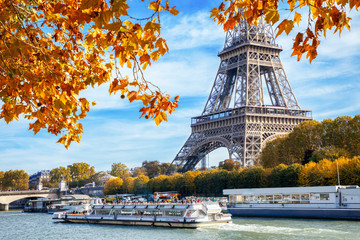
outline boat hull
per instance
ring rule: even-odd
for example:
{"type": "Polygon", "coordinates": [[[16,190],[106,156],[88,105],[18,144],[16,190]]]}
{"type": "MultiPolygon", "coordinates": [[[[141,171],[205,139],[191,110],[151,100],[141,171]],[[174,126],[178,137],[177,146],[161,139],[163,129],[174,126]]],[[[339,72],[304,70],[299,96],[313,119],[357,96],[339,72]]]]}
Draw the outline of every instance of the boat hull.
{"type": "Polygon", "coordinates": [[[297,218],[305,218],[326,219],[330,219],[351,220],[360,220],[360,209],[300,209],[291,209],[287,208],[282,209],[276,208],[240,208],[228,207],[228,211],[234,216],[247,217],[274,217],[297,218]]]}
{"type": "Polygon", "coordinates": [[[197,228],[207,226],[213,226],[220,225],[233,222],[230,220],[224,220],[204,222],[191,222],[169,221],[160,221],[138,220],[130,220],[121,219],[123,220],[115,219],[92,218],[75,218],[67,217],[62,220],[68,223],[80,223],[97,224],[116,225],[139,226],[147,226],[162,227],[185,228],[197,228]]]}

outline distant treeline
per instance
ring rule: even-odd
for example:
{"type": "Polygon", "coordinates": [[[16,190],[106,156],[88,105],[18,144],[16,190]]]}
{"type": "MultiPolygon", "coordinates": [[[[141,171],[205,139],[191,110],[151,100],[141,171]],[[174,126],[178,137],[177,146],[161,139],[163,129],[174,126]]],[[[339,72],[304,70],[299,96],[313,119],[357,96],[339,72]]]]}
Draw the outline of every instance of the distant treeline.
{"type": "Polygon", "coordinates": [[[303,165],[309,162],[318,162],[323,159],[333,160],[342,156],[351,158],[360,155],[360,115],[357,115],[352,118],[348,116],[338,117],[334,120],[330,119],[326,119],[321,122],[315,121],[306,121],[297,126],[292,132],[284,137],[281,137],[267,143],[263,149],[259,160],[259,164],[264,167],[274,167],[282,163],[289,165],[296,163],[302,164],[303,165]]]}
{"type": "Polygon", "coordinates": [[[360,185],[360,157],[346,158],[348,157],[341,157],[333,161],[325,159],[318,162],[311,162],[304,165],[296,164],[289,165],[281,164],[273,168],[265,168],[257,166],[230,171],[218,168],[213,170],[204,172],[196,171],[189,171],[183,174],[177,173],[171,176],[163,175],[150,179],[144,175],[139,181],[137,178],[125,178],[124,184],[118,185],[116,191],[110,191],[105,193],[133,193],[137,194],[144,193],[149,193],[165,191],[178,191],[184,195],[221,196],[223,189],[242,188],[280,187],[315,186],[338,185],[337,164],[339,171],[339,180],[342,185],[360,185]]]}
{"type": "MultiPolygon", "coordinates": [[[[202,172],[198,171],[189,171],[183,174],[177,173],[171,176],[164,175],[170,164],[157,161],[144,161],[141,167],[137,167],[131,170],[121,162],[112,164],[110,174],[117,178],[111,178],[107,172],[96,172],[94,167],[82,162],[73,164],[67,167],[60,167],[50,170],[50,181],[42,182],[43,186],[56,187],[62,178],[68,182],[70,187],[80,187],[90,182],[95,182],[97,186],[104,184],[104,194],[127,193],[139,194],[160,191],[178,191],[184,195],[220,196],[225,188],[291,187],[300,186],[311,186],[334,185],[338,184],[337,171],[337,163],[339,168],[340,183],[344,185],[360,185],[360,114],[353,118],[346,116],[337,118],[333,120],[327,119],[321,122],[313,121],[307,121],[300,124],[289,134],[267,143],[254,167],[242,168],[240,162],[229,159],[220,162],[217,169],[202,172]]],[[[28,176],[23,170],[10,171],[6,172],[0,172],[0,189],[4,190],[17,189],[26,189],[28,176]]]]}
{"type": "Polygon", "coordinates": [[[23,170],[11,170],[4,172],[5,171],[0,171],[0,190],[2,191],[15,190],[26,190],[28,189],[29,175],[23,170]]]}

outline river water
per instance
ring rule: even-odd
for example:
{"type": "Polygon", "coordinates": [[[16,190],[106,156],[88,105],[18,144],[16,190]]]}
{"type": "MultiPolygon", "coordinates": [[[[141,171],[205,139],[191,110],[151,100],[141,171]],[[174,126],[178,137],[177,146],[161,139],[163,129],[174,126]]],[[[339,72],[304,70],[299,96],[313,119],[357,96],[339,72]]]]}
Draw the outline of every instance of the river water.
{"type": "Polygon", "coordinates": [[[360,222],[352,221],[309,220],[289,219],[253,218],[233,218],[234,223],[215,227],[210,227],[195,229],[176,229],[157,227],[144,227],[120,226],[59,223],[51,219],[52,215],[44,213],[23,213],[19,211],[12,211],[8,212],[0,212],[0,240],[13,240],[22,239],[26,240],[49,239],[53,240],[74,239],[95,239],[93,240],[130,239],[173,240],[180,239],[184,240],[193,239],[212,239],[216,240],[231,239],[303,239],[309,240],[316,239],[360,239],[360,222]]]}

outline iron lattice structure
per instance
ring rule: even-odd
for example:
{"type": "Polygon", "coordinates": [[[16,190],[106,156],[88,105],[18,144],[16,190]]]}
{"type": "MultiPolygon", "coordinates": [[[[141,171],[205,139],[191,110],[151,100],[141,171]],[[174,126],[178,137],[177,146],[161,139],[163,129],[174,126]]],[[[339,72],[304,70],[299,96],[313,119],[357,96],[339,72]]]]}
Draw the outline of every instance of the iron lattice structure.
{"type": "Polygon", "coordinates": [[[244,19],[240,24],[227,32],[224,48],[218,55],[220,59],[220,65],[212,89],[201,116],[193,117],[191,123],[192,133],[174,159],[170,168],[175,168],[183,172],[194,169],[197,164],[202,160],[205,168],[205,155],[218,148],[223,147],[228,148],[229,158],[239,159],[244,167],[253,165],[266,142],[292,131],[294,127],[303,121],[312,120],[311,111],[301,109],[291,88],[280,59],[281,47],[276,44],[271,26],[260,20],[258,26],[248,24],[244,19]],[[265,85],[272,105],[264,105],[264,93],[265,85]]]}

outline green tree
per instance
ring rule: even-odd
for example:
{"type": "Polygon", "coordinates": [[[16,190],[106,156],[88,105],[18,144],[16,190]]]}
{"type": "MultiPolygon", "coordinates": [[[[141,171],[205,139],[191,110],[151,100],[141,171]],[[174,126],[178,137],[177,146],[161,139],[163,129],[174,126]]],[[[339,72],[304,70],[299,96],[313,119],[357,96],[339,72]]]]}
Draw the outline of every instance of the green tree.
{"type": "Polygon", "coordinates": [[[335,160],[343,156],[345,157],[350,155],[347,151],[347,150],[343,148],[339,148],[333,145],[331,145],[329,146],[321,147],[314,151],[311,156],[310,159],[310,161],[318,162],[321,160],[326,159],[331,160],[335,160]]]}
{"type": "Polygon", "coordinates": [[[168,191],[167,187],[164,182],[168,177],[169,176],[164,175],[160,175],[158,176],[153,178],[149,180],[148,184],[148,188],[150,192],[157,192],[168,191]]]}
{"type": "Polygon", "coordinates": [[[328,119],[323,120],[322,125],[324,130],[323,132],[323,136],[324,146],[334,146],[338,148],[343,148],[347,149],[348,147],[348,135],[350,130],[349,125],[350,122],[352,118],[348,116],[341,116],[343,117],[338,117],[334,120],[328,119]]]}
{"type": "Polygon", "coordinates": [[[194,179],[202,172],[198,171],[188,171],[183,174],[183,183],[184,183],[183,187],[183,191],[182,193],[186,195],[196,195],[196,187],[194,181],[194,179]]]}
{"type": "Polygon", "coordinates": [[[302,173],[303,166],[299,164],[296,163],[289,166],[285,169],[283,182],[285,187],[294,187],[299,186],[299,182],[301,171],[302,173]]]}
{"type": "Polygon", "coordinates": [[[230,172],[226,170],[221,170],[217,171],[214,171],[210,172],[210,180],[208,184],[212,192],[212,196],[222,196],[223,189],[233,188],[234,186],[232,182],[232,181],[234,178],[238,173],[239,172],[230,172]]]}
{"type": "Polygon", "coordinates": [[[124,164],[119,162],[120,163],[113,163],[112,165],[110,174],[113,176],[118,177],[124,179],[128,177],[129,175],[129,171],[128,167],[124,164]]]}
{"type": "Polygon", "coordinates": [[[103,185],[104,183],[104,176],[108,175],[107,174],[107,173],[103,171],[100,171],[95,173],[90,177],[89,181],[92,182],[94,182],[96,186],[103,185]]]}
{"type": "Polygon", "coordinates": [[[267,185],[267,176],[265,171],[264,168],[257,166],[252,166],[254,167],[249,167],[242,170],[237,177],[237,184],[236,188],[255,188],[266,187],[267,185]]]}
{"type": "Polygon", "coordinates": [[[307,121],[303,122],[294,128],[292,132],[285,136],[278,138],[271,142],[267,143],[262,152],[260,156],[260,163],[265,167],[274,167],[281,163],[288,165],[296,163],[304,164],[310,161],[313,152],[320,148],[323,144],[322,139],[322,135],[323,129],[321,123],[313,120],[314,121],[307,121]]]}
{"type": "Polygon", "coordinates": [[[134,184],[135,178],[133,177],[128,177],[124,180],[123,187],[123,193],[127,193],[130,194],[134,193],[134,184]]]}
{"type": "Polygon", "coordinates": [[[322,159],[319,163],[310,162],[304,166],[300,176],[300,184],[303,186],[322,186],[337,185],[337,171],[336,162],[331,161],[326,159],[322,159]]]}
{"type": "Polygon", "coordinates": [[[142,163],[142,167],[146,170],[147,176],[149,176],[149,178],[152,178],[157,176],[160,175],[161,171],[161,167],[159,161],[155,160],[156,161],[145,161],[142,163]]]}
{"type": "Polygon", "coordinates": [[[137,177],[141,175],[146,175],[147,173],[146,174],[146,169],[143,167],[135,167],[132,174],[132,177],[137,177]]]}
{"type": "Polygon", "coordinates": [[[285,176],[285,172],[288,167],[288,166],[284,164],[281,164],[272,169],[271,173],[269,177],[269,182],[271,187],[283,187],[285,183],[284,184],[285,176]]]}
{"type": "Polygon", "coordinates": [[[139,175],[139,176],[135,178],[134,182],[133,191],[134,194],[144,194],[148,192],[147,186],[148,180],[149,182],[149,177],[144,175],[139,175]]]}
{"type": "Polygon", "coordinates": [[[3,190],[4,190],[4,178],[5,172],[1,171],[0,172],[0,191],[3,190]]]}
{"type": "Polygon", "coordinates": [[[350,156],[360,156],[360,115],[356,115],[350,120],[349,125],[350,130],[348,132],[348,141],[347,146],[348,146],[347,150],[350,154],[350,156]]]}
{"type": "Polygon", "coordinates": [[[9,170],[4,173],[3,180],[3,189],[6,190],[26,190],[30,187],[28,185],[29,179],[29,175],[23,170],[9,170]]]}
{"type": "Polygon", "coordinates": [[[123,182],[124,181],[120,178],[113,178],[111,179],[110,179],[105,183],[103,191],[104,195],[111,195],[120,193],[122,188],[123,182]]]}
{"type": "MultiPolygon", "coordinates": [[[[167,170],[170,166],[172,164],[168,163],[161,163],[160,166],[160,174],[165,174],[167,170]]],[[[171,168],[170,171],[171,173],[171,168]]]]}
{"type": "Polygon", "coordinates": [[[90,178],[95,172],[95,168],[87,163],[83,162],[78,162],[80,163],[75,163],[73,164],[69,167],[70,171],[71,178],[73,182],[77,182],[78,183],[80,181],[90,179],[90,178]]]}
{"type": "Polygon", "coordinates": [[[60,167],[52,169],[50,172],[50,182],[54,187],[58,185],[62,178],[66,181],[68,182],[72,181],[71,180],[70,170],[71,169],[60,166],[60,167]]]}
{"type": "Polygon", "coordinates": [[[242,164],[238,161],[236,161],[232,159],[226,159],[226,160],[219,162],[219,168],[222,169],[229,171],[238,171],[240,169],[241,165],[242,164]]]}
{"type": "Polygon", "coordinates": [[[182,174],[178,173],[176,173],[171,176],[170,176],[164,180],[164,186],[166,186],[166,188],[170,191],[176,191],[180,190],[178,188],[178,183],[181,178],[182,178],[182,174]]]}
{"type": "Polygon", "coordinates": [[[345,185],[360,185],[360,156],[358,156],[351,158],[341,157],[335,161],[339,164],[338,165],[340,182],[340,184],[345,185]]]}
{"type": "Polygon", "coordinates": [[[267,143],[266,144],[266,145],[262,150],[260,154],[260,163],[263,167],[268,168],[277,166],[281,161],[280,154],[281,156],[280,150],[280,146],[286,141],[286,137],[279,137],[267,143]]]}

